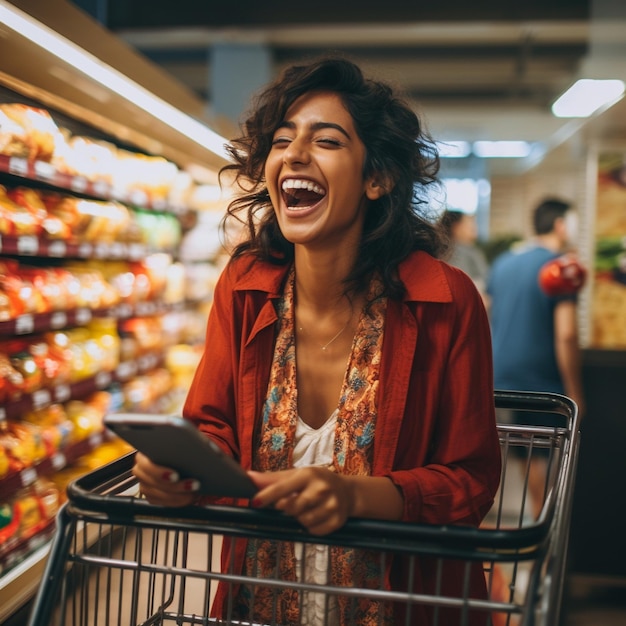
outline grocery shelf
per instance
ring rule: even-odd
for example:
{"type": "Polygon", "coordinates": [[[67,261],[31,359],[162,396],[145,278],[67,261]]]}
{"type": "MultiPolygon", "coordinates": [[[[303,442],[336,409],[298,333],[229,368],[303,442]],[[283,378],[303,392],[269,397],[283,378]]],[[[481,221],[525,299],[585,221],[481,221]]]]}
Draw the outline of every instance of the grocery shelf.
{"type": "Polygon", "coordinates": [[[11,473],[0,480],[0,501],[4,501],[18,490],[32,485],[38,478],[48,476],[70,465],[83,456],[99,447],[109,435],[107,431],[97,431],[80,441],[70,444],[55,452],[52,456],[19,471],[11,473]]]}
{"type": "Polygon", "coordinates": [[[49,549],[49,542],[46,542],[29,555],[20,563],[0,577],[0,624],[23,606],[33,596],[41,581],[49,549]]]}
{"type": "MultiPolygon", "coordinates": [[[[149,112],[138,98],[121,93],[112,80],[98,80],[91,71],[81,72],[72,63],[78,55],[57,55],[37,37],[29,37],[24,28],[10,24],[4,29],[0,38],[0,83],[63,114],[114,137],[118,142],[133,145],[147,154],[160,154],[185,169],[191,168],[205,179],[199,182],[216,184],[218,170],[228,162],[221,146],[211,149],[205,140],[170,122],[161,112],[164,108],[185,116],[194,129],[225,124],[222,120],[210,119],[205,103],[187,87],[146,59],[87,14],[68,2],[33,2],[29,0],[12,0],[11,4],[18,8],[11,12],[14,17],[26,15],[30,28],[50,29],[77,53],[98,59],[100,67],[104,67],[117,78],[124,76],[135,84],[134,92],[148,92],[163,104],[159,111],[149,112]],[[192,123],[199,120],[203,126],[192,123]]],[[[232,124],[228,124],[228,135],[232,130],[232,124]]]]}
{"type": "MultiPolygon", "coordinates": [[[[56,385],[48,388],[42,388],[30,394],[25,394],[5,405],[0,405],[0,422],[6,419],[18,418],[25,413],[31,410],[42,409],[54,403],[62,403],[74,399],[84,398],[96,391],[105,389],[115,382],[125,382],[140,374],[146,373],[160,366],[164,360],[161,352],[148,352],[134,359],[121,362],[114,371],[101,370],[95,375],[74,383],[56,385]]],[[[0,499],[2,496],[2,489],[0,480],[0,499]]]]}
{"type": "Polygon", "coordinates": [[[0,337],[15,337],[87,324],[93,317],[108,317],[118,319],[153,316],[184,309],[185,302],[168,303],[161,301],[143,301],[134,303],[122,303],[109,307],[98,309],[90,309],[86,307],[80,307],[73,309],[53,311],[44,313],[28,313],[9,320],[0,321],[0,337]]]}
{"type": "MultiPolygon", "coordinates": [[[[137,216],[148,213],[173,215],[184,225],[189,225],[196,216],[193,208],[178,206],[188,195],[184,183],[217,185],[219,169],[227,163],[223,151],[204,142],[204,133],[189,135],[160,115],[149,112],[139,102],[114,91],[112,82],[99,83],[91,73],[82,74],[70,63],[72,55],[56,56],[41,38],[29,38],[27,30],[5,21],[1,24],[0,51],[0,92],[5,103],[18,102],[47,109],[56,122],[72,135],[115,144],[119,149],[168,160],[184,174],[168,194],[163,183],[150,192],[149,186],[73,168],[61,157],[50,161],[24,158],[23,152],[0,155],[0,184],[9,189],[23,187],[65,196],[127,205],[137,216]]],[[[65,43],[82,49],[115,72],[122,73],[194,122],[208,119],[204,102],[153,66],[69,2],[37,2],[9,0],[3,17],[23,15],[29,28],[43,26],[65,38],[65,43]]],[[[116,241],[109,230],[107,243],[93,238],[79,242],[16,233],[27,231],[10,230],[11,234],[0,234],[0,255],[20,264],[56,268],[64,260],[141,261],[154,252],[177,254],[169,249],[172,238],[149,237],[151,244],[116,241]]],[[[102,370],[88,378],[70,383],[64,382],[15,397],[0,406],[0,421],[20,419],[30,411],[89,397],[92,392],[122,387],[114,383],[129,383],[129,389],[139,376],[162,367],[166,356],[164,347],[121,362],[113,371],[102,370]]],[[[126,302],[103,308],[80,307],[42,313],[29,313],[0,322],[0,340],[27,341],[30,334],[86,326],[95,318],[106,317],[121,320],[187,310],[191,301],[171,302],[154,301],[126,302]]],[[[54,523],[34,537],[15,547],[15,553],[0,553],[0,624],[28,602],[40,583],[48,551],[48,542],[54,523]]],[[[110,439],[109,432],[97,430],[81,440],[66,444],[51,456],[0,479],[0,500],[12,498],[41,477],[52,477],[110,439]]],[[[156,402],[171,403],[168,393],[159,388],[156,402]]],[[[167,221],[171,216],[149,215],[149,219],[167,221]]]]}
{"type": "Polygon", "coordinates": [[[163,198],[150,198],[145,191],[138,189],[126,191],[116,189],[114,185],[103,179],[90,180],[80,175],[71,175],[60,171],[51,163],[47,162],[0,154],[0,172],[23,179],[30,185],[34,181],[38,182],[62,191],[66,191],[98,199],[113,200],[136,207],[149,210],[178,214],[186,211],[185,207],[171,205],[163,198]]]}
{"type": "MultiPolygon", "coordinates": [[[[22,561],[0,576],[0,624],[22,607],[32,598],[41,582],[50,547],[50,541],[56,526],[53,520],[45,530],[32,538],[30,546],[32,550],[22,561]]],[[[98,532],[91,526],[86,532],[85,527],[81,524],[77,532],[77,540],[83,545],[91,546],[104,537],[102,530],[98,532]]]]}
{"type": "Polygon", "coordinates": [[[151,251],[143,244],[115,242],[111,243],[97,242],[88,242],[74,243],[61,240],[44,239],[31,235],[14,236],[0,235],[0,253],[6,255],[32,257],[80,259],[121,260],[134,261],[144,259],[151,251]]]}

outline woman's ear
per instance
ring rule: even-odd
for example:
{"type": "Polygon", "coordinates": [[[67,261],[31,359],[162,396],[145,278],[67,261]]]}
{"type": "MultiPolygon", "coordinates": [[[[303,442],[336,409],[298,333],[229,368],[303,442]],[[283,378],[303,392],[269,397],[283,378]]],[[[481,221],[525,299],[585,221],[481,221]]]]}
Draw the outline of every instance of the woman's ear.
{"type": "Polygon", "coordinates": [[[387,178],[382,178],[376,175],[367,180],[365,192],[369,200],[376,200],[390,192],[393,188],[393,182],[387,178]]]}

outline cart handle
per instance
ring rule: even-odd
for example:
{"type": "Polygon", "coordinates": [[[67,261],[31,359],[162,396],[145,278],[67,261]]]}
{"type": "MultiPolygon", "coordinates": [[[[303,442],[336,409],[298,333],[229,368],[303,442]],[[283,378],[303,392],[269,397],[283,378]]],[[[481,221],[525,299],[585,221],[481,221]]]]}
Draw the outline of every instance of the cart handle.
{"type": "MultiPolygon", "coordinates": [[[[136,484],[132,471],[135,453],[132,452],[71,482],[67,489],[70,508],[82,515],[97,513],[112,523],[124,524],[131,520],[151,526],[172,527],[172,521],[176,520],[176,527],[198,531],[198,522],[207,522],[214,531],[247,538],[259,534],[265,537],[272,535],[284,540],[322,543],[346,546],[356,542],[361,547],[441,555],[447,552],[454,557],[476,559],[497,559],[498,555],[508,559],[517,554],[522,559],[533,559],[546,545],[549,539],[552,519],[520,528],[493,529],[451,525],[436,525],[383,520],[351,519],[340,529],[321,538],[310,534],[293,518],[278,511],[247,507],[247,500],[240,500],[241,506],[212,505],[175,508],[152,505],[147,500],[123,493],[136,484]]],[[[577,407],[571,399],[557,394],[503,391],[495,391],[494,398],[496,407],[557,413],[567,418],[571,437],[577,424],[577,407]]]]}

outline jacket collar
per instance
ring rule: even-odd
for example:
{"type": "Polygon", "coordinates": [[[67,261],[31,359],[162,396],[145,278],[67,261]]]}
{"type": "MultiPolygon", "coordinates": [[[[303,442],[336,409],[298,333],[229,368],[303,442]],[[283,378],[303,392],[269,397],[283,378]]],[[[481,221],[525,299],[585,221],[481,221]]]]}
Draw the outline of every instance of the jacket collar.
{"type": "Polygon", "coordinates": [[[243,257],[234,262],[245,266],[240,270],[238,269],[239,274],[233,286],[234,290],[239,291],[255,291],[266,292],[270,298],[281,296],[284,279],[290,268],[291,264],[279,265],[259,261],[251,257],[243,257]]]}
{"type": "Polygon", "coordinates": [[[413,253],[401,262],[398,269],[400,278],[406,287],[405,301],[446,302],[452,302],[452,294],[449,282],[445,272],[443,262],[422,251],[413,253]]]}
{"type": "MultiPolygon", "coordinates": [[[[452,294],[443,263],[424,252],[418,251],[411,254],[399,264],[399,275],[406,288],[405,301],[446,302],[452,301],[452,294]]],[[[267,263],[252,261],[245,271],[241,273],[234,285],[234,290],[267,292],[269,298],[280,297],[285,277],[291,265],[274,265],[267,263]]]]}

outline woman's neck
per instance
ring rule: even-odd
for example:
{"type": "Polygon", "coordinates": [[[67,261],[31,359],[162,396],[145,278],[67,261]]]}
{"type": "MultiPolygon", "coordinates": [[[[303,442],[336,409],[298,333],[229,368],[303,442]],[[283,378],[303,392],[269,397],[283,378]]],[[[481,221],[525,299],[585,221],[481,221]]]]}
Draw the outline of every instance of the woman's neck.
{"type": "Polygon", "coordinates": [[[303,252],[299,254],[296,251],[295,260],[295,284],[298,301],[311,309],[326,310],[346,307],[346,287],[345,280],[352,270],[354,260],[345,254],[314,254],[303,252]]]}

